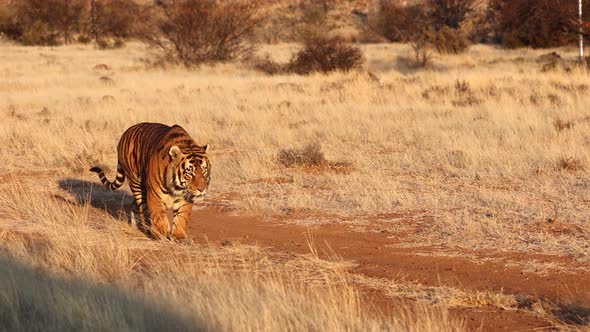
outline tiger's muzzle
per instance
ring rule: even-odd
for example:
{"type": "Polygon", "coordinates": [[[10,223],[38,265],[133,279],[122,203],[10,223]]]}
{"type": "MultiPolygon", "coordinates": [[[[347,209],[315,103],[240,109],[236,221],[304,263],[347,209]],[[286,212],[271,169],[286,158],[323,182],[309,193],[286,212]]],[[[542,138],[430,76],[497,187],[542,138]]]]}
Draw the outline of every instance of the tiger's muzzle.
{"type": "Polygon", "coordinates": [[[197,190],[193,192],[190,192],[185,195],[185,199],[187,202],[191,202],[193,203],[199,199],[203,199],[207,192],[207,189],[203,189],[205,190],[197,190]]]}

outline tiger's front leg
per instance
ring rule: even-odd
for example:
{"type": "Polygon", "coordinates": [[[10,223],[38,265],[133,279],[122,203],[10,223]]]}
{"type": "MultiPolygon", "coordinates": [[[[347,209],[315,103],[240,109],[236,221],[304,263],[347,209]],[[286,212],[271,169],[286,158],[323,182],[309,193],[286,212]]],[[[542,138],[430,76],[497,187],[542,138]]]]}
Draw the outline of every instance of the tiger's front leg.
{"type": "Polygon", "coordinates": [[[149,214],[151,221],[150,227],[153,236],[157,238],[166,238],[170,231],[170,227],[168,218],[166,214],[166,209],[164,203],[160,197],[151,192],[148,192],[147,203],[149,214]]]}
{"type": "Polygon", "coordinates": [[[174,217],[171,231],[171,235],[173,239],[180,240],[186,238],[186,234],[188,221],[193,207],[193,203],[187,202],[183,199],[179,200],[181,201],[174,202],[173,209],[174,217]]]}

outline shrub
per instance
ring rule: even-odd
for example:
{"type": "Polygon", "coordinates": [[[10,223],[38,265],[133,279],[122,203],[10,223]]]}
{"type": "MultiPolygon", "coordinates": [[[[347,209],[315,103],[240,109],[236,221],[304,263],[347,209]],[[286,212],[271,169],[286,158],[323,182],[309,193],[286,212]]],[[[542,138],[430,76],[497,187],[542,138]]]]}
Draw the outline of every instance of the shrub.
{"type": "Polygon", "coordinates": [[[111,48],[110,47],[110,45],[108,41],[104,39],[98,39],[96,42],[96,46],[100,49],[102,50],[111,48]]]}
{"type": "Polygon", "coordinates": [[[20,0],[7,5],[0,13],[0,32],[11,39],[19,41],[26,45],[55,45],[61,42],[71,43],[75,34],[81,32],[87,6],[85,0],[73,0],[69,1],[57,0],[20,0]]]}
{"type": "Polygon", "coordinates": [[[113,48],[123,48],[125,45],[125,41],[121,38],[115,38],[113,42],[113,48]]]}
{"type": "Polygon", "coordinates": [[[45,43],[45,41],[54,41],[56,36],[61,36],[65,43],[71,43],[73,35],[81,30],[82,25],[87,6],[86,1],[82,0],[73,0],[69,1],[57,0],[22,0],[17,2],[17,18],[20,24],[30,30],[28,40],[24,43],[45,43]],[[36,31],[32,31],[32,26],[35,26],[36,31]],[[37,30],[40,28],[44,30],[37,30]]]}
{"type": "Polygon", "coordinates": [[[286,71],[285,66],[275,61],[271,58],[269,54],[267,54],[263,57],[252,57],[250,60],[252,67],[257,70],[270,75],[274,75],[282,73],[286,71]]]}
{"type": "Polygon", "coordinates": [[[14,7],[8,5],[0,6],[0,36],[4,36],[10,39],[15,40],[19,39],[23,32],[23,26],[19,24],[16,18],[16,11],[14,7]]]}
{"type": "Polygon", "coordinates": [[[438,31],[445,27],[453,29],[459,29],[461,25],[467,18],[471,14],[475,11],[475,6],[476,0],[427,0],[426,5],[429,9],[429,14],[432,18],[435,29],[438,31]]]}
{"type": "Polygon", "coordinates": [[[395,42],[409,42],[422,31],[426,30],[430,25],[428,16],[424,6],[420,4],[416,5],[402,6],[394,2],[382,1],[371,24],[373,29],[390,41],[395,42]]]}
{"type": "Polygon", "coordinates": [[[150,44],[162,50],[168,60],[178,61],[186,65],[196,65],[205,62],[228,61],[247,55],[253,50],[253,45],[247,42],[247,38],[251,36],[254,29],[260,21],[257,16],[258,2],[254,1],[240,0],[216,2],[204,0],[181,0],[167,3],[158,7],[158,11],[150,15],[156,18],[154,24],[156,29],[149,31],[144,31],[143,38],[150,44]]]}
{"type": "Polygon", "coordinates": [[[132,36],[134,32],[135,24],[140,15],[140,6],[132,0],[105,0],[101,1],[95,1],[91,19],[91,32],[95,34],[95,39],[97,40],[106,36],[121,38],[128,38],[132,36]]]}
{"type": "Polygon", "coordinates": [[[429,50],[433,48],[440,53],[460,53],[468,48],[468,38],[460,29],[462,24],[474,11],[475,0],[428,0],[422,3],[406,6],[401,6],[397,2],[383,1],[372,24],[374,29],[391,41],[407,42],[411,44],[417,66],[425,66],[429,58],[429,50]]]}
{"type": "Polygon", "coordinates": [[[300,51],[296,53],[287,66],[287,71],[299,74],[308,74],[314,72],[321,72],[325,73],[335,71],[341,71],[346,72],[361,68],[364,62],[364,57],[361,50],[337,36],[329,37],[321,33],[310,33],[304,39],[303,47],[300,51]]]}
{"type": "Polygon", "coordinates": [[[407,42],[412,40],[426,30],[434,28],[435,31],[439,31],[445,27],[456,30],[460,28],[462,23],[474,12],[475,5],[475,0],[428,0],[421,3],[403,6],[396,1],[381,1],[379,7],[372,20],[372,27],[379,33],[391,41],[407,42]]]}
{"type": "MultiPolygon", "coordinates": [[[[565,2],[558,0],[492,0],[489,6],[491,19],[494,23],[494,29],[504,47],[511,48],[526,46],[537,48],[542,48],[566,45],[575,41],[579,27],[576,22],[578,2],[574,1],[565,2]]],[[[584,10],[588,21],[590,7],[590,3],[586,2],[584,10]]]]}
{"type": "Polygon", "coordinates": [[[584,171],[586,168],[583,161],[580,159],[573,157],[562,157],[557,160],[557,169],[560,170],[564,170],[570,172],[575,172],[584,171]]]}
{"type": "Polygon", "coordinates": [[[410,41],[410,45],[413,51],[414,55],[414,67],[425,67],[429,64],[431,57],[431,50],[433,37],[436,33],[431,29],[426,29],[415,35],[410,41]]]}
{"type": "Polygon", "coordinates": [[[60,44],[58,33],[53,31],[48,25],[48,24],[41,21],[34,21],[29,24],[25,26],[22,34],[19,38],[20,42],[25,45],[38,45],[55,46],[60,44]]]}
{"type": "Polygon", "coordinates": [[[468,45],[468,40],[466,36],[458,29],[453,29],[448,26],[444,26],[434,34],[434,37],[432,42],[435,49],[440,53],[449,53],[456,54],[461,53],[467,49],[468,45]]]}
{"type": "Polygon", "coordinates": [[[327,164],[324,154],[321,150],[321,147],[318,143],[308,144],[308,145],[301,149],[284,149],[279,152],[278,156],[278,160],[280,164],[286,167],[301,166],[319,166],[327,164]]]}
{"type": "Polygon", "coordinates": [[[93,40],[87,35],[83,34],[79,36],[78,37],[78,42],[83,44],[87,44],[91,42],[93,40]]]}
{"type": "Polygon", "coordinates": [[[111,49],[123,48],[125,46],[125,42],[123,39],[119,38],[115,38],[112,40],[101,38],[96,41],[96,45],[98,49],[104,50],[111,49]]]}

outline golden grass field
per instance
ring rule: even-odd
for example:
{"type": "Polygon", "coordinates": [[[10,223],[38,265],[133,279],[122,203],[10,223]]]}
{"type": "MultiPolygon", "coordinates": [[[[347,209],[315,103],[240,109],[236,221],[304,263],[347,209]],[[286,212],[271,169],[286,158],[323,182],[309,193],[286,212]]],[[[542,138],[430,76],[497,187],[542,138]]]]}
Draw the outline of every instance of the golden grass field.
{"type": "MultiPolygon", "coordinates": [[[[460,259],[482,265],[499,264],[532,276],[587,280],[590,272],[590,81],[584,68],[541,72],[536,59],[547,50],[501,50],[488,46],[472,46],[465,55],[435,56],[429,69],[412,69],[404,58],[412,55],[409,45],[365,44],[366,69],[379,79],[360,73],[301,76],[292,75],[266,76],[241,63],[206,66],[196,69],[150,66],[151,51],[136,42],[118,50],[98,51],[90,46],[26,47],[0,43],[0,157],[0,278],[7,287],[0,287],[0,329],[208,330],[241,331],[359,330],[455,331],[487,327],[485,322],[470,323],[456,308],[512,312],[540,319],[547,328],[588,329],[590,293],[587,285],[571,286],[562,298],[527,297],[532,304],[523,309],[520,292],[505,291],[502,282],[489,289],[413,280],[409,271],[383,278],[351,272],[356,263],[334,250],[329,254],[316,252],[323,240],[312,235],[326,225],[337,225],[354,235],[375,232],[375,227],[397,242],[380,250],[402,250],[440,260],[460,259]],[[98,178],[87,170],[96,163],[107,167],[109,179],[114,177],[117,141],[125,129],[141,120],[182,125],[199,144],[211,143],[212,181],[204,206],[217,207],[221,214],[308,228],[300,238],[309,244],[309,253],[283,252],[258,244],[234,242],[228,246],[202,240],[190,246],[150,240],[127,224],[125,215],[90,203],[97,194],[110,207],[128,204],[124,197],[93,190],[87,182],[98,183],[98,178]],[[326,161],[316,166],[284,166],[280,161],[281,151],[320,147],[326,161]],[[386,313],[365,297],[365,288],[375,289],[394,305],[393,312],[386,313]],[[564,305],[576,304],[575,319],[561,319],[557,309],[564,305]]],[[[276,44],[258,50],[286,62],[297,45],[276,44]]],[[[559,49],[566,60],[575,60],[575,50],[559,49]]]]}

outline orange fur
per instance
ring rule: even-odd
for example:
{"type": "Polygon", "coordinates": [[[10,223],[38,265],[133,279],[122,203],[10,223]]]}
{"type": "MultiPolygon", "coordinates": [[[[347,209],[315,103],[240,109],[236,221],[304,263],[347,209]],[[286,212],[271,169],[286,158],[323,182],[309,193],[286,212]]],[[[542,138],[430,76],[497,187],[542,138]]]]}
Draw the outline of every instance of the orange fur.
{"type": "Polygon", "coordinates": [[[100,168],[94,167],[90,170],[98,173],[102,182],[108,189],[115,190],[120,187],[126,177],[135,200],[132,219],[139,219],[140,223],[149,233],[158,238],[165,237],[177,239],[182,239],[186,237],[186,228],[195,199],[205,195],[209,185],[211,164],[207,155],[208,145],[202,146],[197,145],[184,129],[178,125],[170,126],[154,123],[140,123],[131,127],[124,132],[118,144],[118,172],[116,180],[112,182],[108,181],[100,168]],[[166,213],[166,208],[172,208],[174,212],[173,223],[169,222],[166,213]]]}

